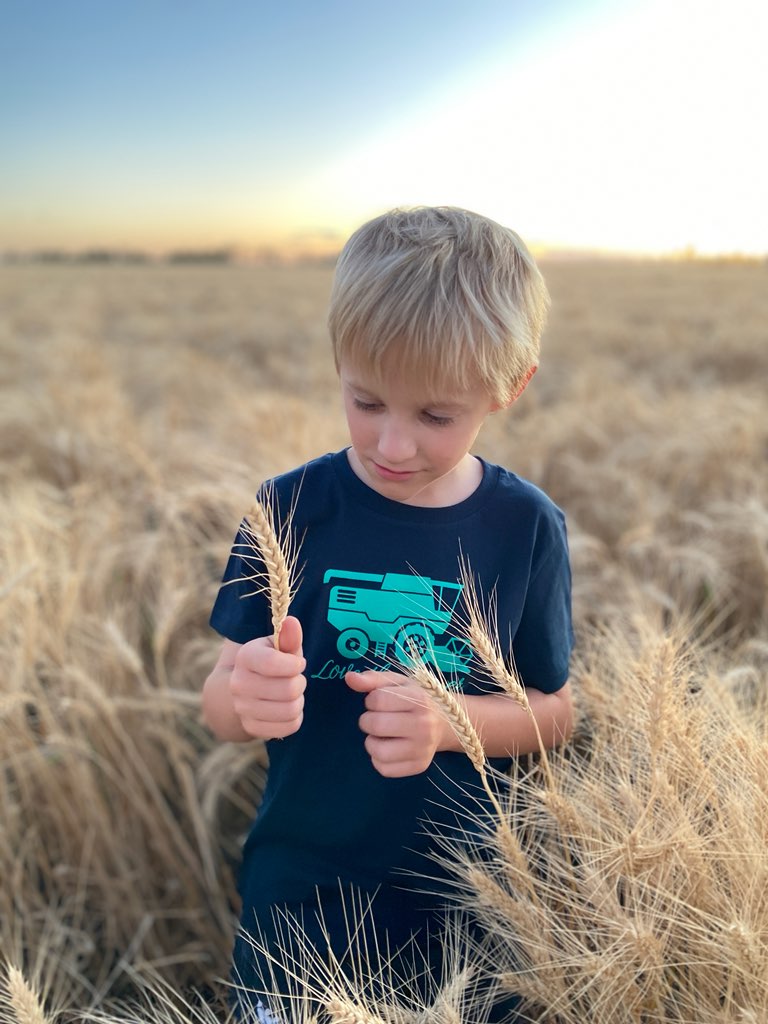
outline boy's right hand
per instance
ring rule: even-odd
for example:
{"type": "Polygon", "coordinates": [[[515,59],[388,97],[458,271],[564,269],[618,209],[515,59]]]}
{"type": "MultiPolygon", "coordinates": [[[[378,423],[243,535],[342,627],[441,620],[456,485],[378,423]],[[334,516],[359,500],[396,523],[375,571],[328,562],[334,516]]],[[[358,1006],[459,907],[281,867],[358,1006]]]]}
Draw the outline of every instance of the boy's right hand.
{"type": "Polygon", "coordinates": [[[294,734],[300,727],[303,719],[306,662],[302,650],[302,628],[298,619],[290,615],[284,621],[279,636],[280,651],[275,648],[271,637],[258,638],[241,646],[237,653],[229,684],[233,707],[241,722],[243,728],[251,737],[264,739],[281,738],[294,734]]]}

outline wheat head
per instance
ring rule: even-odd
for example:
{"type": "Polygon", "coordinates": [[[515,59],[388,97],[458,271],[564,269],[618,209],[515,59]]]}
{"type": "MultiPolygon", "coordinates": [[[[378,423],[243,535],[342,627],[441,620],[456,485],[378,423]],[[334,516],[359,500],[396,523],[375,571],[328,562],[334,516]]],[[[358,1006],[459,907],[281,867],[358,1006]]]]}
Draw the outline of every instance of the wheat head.
{"type": "Polygon", "coordinates": [[[465,709],[456,697],[450,692],[437,675],[428,665],[414,657],[408,668],[410,675],[433,700],[450,723],[465,752],[478,772],[485,774],[485,755],[481,740],[465,709]]]}
{"type": "Polygon", "coordinates": [[[436,671],[422,661],[414,654],[407,668],[410,675],[433,700],[451,725],[464,751],[479,774],[480,779],[498,817],[499,826],[506,822],[506,816],[493,789],[490,784],[486,768],[486,759],[483,744],[464,706],[447,688],[436,671]]]}
{"type": "Polygon", "coordinates": [[[245,516],[246,526],[243,530],[247,542],[257,553],[264,565],[264,570],[258,574],[257,581],[269,600],[272,620],[274,645],[279,651],[279,633],[287,614],[295,589],[295,571],[297,552],[290,539],[290,514],[286,521],[278,525],[273,503],[268,500],[255,502],[245,516]]]}
{"type": "Polygon", "coordinates": [[[326,1004],[325,1009],[332,1024],[384,1024],[381,1018],[373,1014],[365,1007],[342,996],[333,996],[326,1004]]]}
{"type": "Polygon", "coordinates": [[[552,780],[546,748],[543,742],[538,725],[525,689],[512,663],[508,663],[502,652],[495,615],[495,603],[492,596],[485,610],[468,558],[460,557],[460,575],[466,612],[466,638],[491,678],[523,709],[530,718],[535,730],[544,772],[551,786],[552,780]]]}
{"type": "Polygon", "coordinates": [[[10,964],[7,969],[6,986],[10,1004],[18,1024],[50,1024],[39,997],[27,981],[21,971],[10,964]]]}
{"type": "Polygon", "coordinates": [[[466,631],[469,642],[486,670],[497,683],[522,707],[531,715],[530,705],[523,685],[513,667],[507,664],[502,654],[498,631],[493,615],[495,602],[491,596],[487,612],[484,608],[468,558],[461,557],[460,562],[460,579],[463,586],[463,595],[466,612],[466,631]]]}

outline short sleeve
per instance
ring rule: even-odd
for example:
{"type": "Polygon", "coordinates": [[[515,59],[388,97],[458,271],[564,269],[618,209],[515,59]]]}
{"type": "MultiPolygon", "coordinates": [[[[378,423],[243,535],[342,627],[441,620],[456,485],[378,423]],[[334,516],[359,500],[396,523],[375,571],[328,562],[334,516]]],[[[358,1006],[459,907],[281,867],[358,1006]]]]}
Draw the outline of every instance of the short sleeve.
{"type": "Polygon", "coordinates": [[[574,641],[571,604],[571,573],[565,521],[558,509],[558,514],[548,525],[541,553],[533,562],[522,614],[513,642],[513,653],[517,671],[524,685],[549,693],[559,690],[568,679],[570,656],[574,641]]]}

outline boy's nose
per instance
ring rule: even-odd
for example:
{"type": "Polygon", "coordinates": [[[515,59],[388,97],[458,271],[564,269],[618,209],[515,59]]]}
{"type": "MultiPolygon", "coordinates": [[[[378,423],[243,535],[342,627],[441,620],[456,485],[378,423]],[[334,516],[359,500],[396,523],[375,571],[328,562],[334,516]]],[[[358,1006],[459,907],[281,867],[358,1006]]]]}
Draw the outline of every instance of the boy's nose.
{"type": "Polygon", "coordinates": [[[379,436],[378,447],[379,454],[388,463],[395,465],[406,461],[415,455],[416,449],[415,443],[409,432],[395,423],[387,423],[383,428],[379,436]]]}

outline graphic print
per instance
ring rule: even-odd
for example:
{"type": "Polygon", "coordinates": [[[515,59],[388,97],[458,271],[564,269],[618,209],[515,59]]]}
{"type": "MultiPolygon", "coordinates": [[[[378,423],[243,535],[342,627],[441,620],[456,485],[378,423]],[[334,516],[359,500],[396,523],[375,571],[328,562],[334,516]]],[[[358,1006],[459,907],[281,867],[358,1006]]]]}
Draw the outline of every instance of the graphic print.
{"type": "Polygon", "coordinates": [[[394,657],[406,666],[415,655],[425,662],[430,662],[455,684],[468,673],[472,652],[467,641],[446,635],[464,585],[458,583],[435,580],[413,574],[386,573],[376,574],[329,568],[324,575],[324,583],[338,581],[329,592],[327,621],[338,630],[337,651],[346,658],[355,660],[370,655],[383,659],[394,657]]]}

